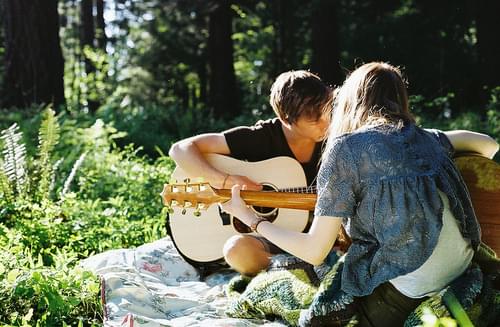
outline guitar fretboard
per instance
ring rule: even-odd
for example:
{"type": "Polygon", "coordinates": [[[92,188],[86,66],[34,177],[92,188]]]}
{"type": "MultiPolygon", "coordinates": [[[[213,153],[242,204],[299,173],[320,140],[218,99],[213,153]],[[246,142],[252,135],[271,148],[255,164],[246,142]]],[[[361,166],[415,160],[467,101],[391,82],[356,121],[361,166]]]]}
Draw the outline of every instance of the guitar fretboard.
{"type": "Polygon", "coordinates": [[[317,190],[317,187],[314,185],[310,186],[304,187],[296,187],[280,189],[279,188],[278,192],[295,193],[304,193],[315,194],[317,190]]]}

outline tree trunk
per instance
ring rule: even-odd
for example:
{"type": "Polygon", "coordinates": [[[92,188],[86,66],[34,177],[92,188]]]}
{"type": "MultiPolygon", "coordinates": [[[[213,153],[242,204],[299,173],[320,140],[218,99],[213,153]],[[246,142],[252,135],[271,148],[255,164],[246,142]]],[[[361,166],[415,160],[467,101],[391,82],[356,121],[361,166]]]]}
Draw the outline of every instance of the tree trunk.
{"type": "Polygon", "coordinates": [[[272,0],[272,7],[275,24],[276,34],[274,39],[275,41],[273,52],[274,69],[272,74],[276,76],[285,71],[292,69],[297,69],[296,50],[296,32],[298,28],[298,22],[294,20],[294,16],[300,7],[296,5],[296,1],[284,0],[272,0]]]}
{"type": "Polygon", "coordinates": [[[106,46],[107,40],[105,32],[104,8],[105,7],[104,0],[96,0],[96,35],[97,43],[98,47],[104,51],[106,50],[106,46]]]}
{"type": "MultiPolygon", "coordinates": [[[[95,32],[93,10],[93,0],[81,0],[80,15],[81,28],[80,31],[80,45],[82,50],[84,61],[85,67],[85,71],[87,75],[95,73],[96,69],[94,65],[90,59],[86,56],[83,50],[87,47],[94,49],[95,32]]],[[[100,103],[90,97],[92,92],[88,93],[86,98],[87,102],[88,110],[93,113],[98,110],[99,104],[100,103]]],[[[95,91],[95,81],[93,80],[87,79],[88,89],[95,91]]]]}
{"type": "Polygon", "coordinates": [[[200,87],[199,98],[201,102],[206,104],[207,102],[207,65],[205,61],[201,62],[203,63],[198,64],[197,68],[197,72],[199,79],[200,83],[200,87]]]}
{"type": "MultiPolygon", "coordinates": [[[[86,46],[94,48],[94,41],[95,35],[93,15],[93,7],[92,0],[81,0],[80,11],[80,20],[81,24],[80,37],[80,43],[82,51],[86,46]]],[[[88,74],[96,70],[89,59],[85,58],[85,69],[88,74]]]]}
{"type": "Polygon", "coordinates": [[[500,39],[498,35],[500,30],[500,20],[497,15],[500,11],[500,2],[496,0],[478,0],[476,3],[477,9],[476,23],[477,29],[477,46],[482,86],[485,86],[487,90],[500,85],[500,39]]]}
{"type": "Polygon", "coordinates": [[[317,0],[313,2],[313,8],[311,12],[312,54],[311,70],[316,73],[327,83],[333,85],[338,85],[343,81],[344,77],[340,67],[340,53],[337,16],[338,0],[317,0]]]}
{"type": "MultiPolygon", "coordinates": [[[[2,83],[4,79],[4,58],[5,50],[4,43],[5,45],[4,38],[4,29],[2,25],[0,23],[0,93],[2,89],[2,83]]],[[[0,2],[0,22],[4,22],[5,20],[4,10],[4,6],[3,2],[0,2]]],[[[0,104],[1,106],[1,102],[0,100],[0,104]]]]}
{"type": "Polygon", "coordinates": [[[64,65],[59,36],[59,15],[57,10],[58,0],[4,0],[4,16],[6,53],[5,58],[5,74],[2,93],[0,97],[3,101],[2,105],[8,107],[12,106],[23,107],[36,103],[53,103],[56,107],[64,103],[64,85],[63,81],[64,65]]]}
{"type": "Polygon", "coordinates": [[[235,116],[239,111],[235,72],[233,64],[233,45],[231,37],[232,33],[232,11],[230,7],[230,1],[224,0],[219,0],[215,9],[210,13],[209,20],[208,54],[209,58],[210,73],[209,80],[209,102],[216,117],[229,116],[235,116]]]}

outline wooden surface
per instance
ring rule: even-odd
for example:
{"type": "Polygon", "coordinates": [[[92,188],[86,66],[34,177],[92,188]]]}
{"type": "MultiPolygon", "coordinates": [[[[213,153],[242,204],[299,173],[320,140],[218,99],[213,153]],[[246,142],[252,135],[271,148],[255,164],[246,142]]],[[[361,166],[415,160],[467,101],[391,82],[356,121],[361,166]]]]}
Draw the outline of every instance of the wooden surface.
{"type": "Polygon", "coordinates": [[[500,256],[500,164],[483,157],[469,155],[456,158],[455,162],[461,173],[468,188],[476,215],[481,226],[482,236],[482,241],[490,247],[500,256]]]}

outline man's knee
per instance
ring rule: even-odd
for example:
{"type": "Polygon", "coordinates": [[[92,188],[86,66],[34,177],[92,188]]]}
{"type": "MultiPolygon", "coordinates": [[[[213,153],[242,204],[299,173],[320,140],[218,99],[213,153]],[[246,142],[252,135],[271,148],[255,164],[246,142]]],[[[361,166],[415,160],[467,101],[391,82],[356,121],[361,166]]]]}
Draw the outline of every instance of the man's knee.
{"type": "Polygon", "coordinates": [[[270,259],[270,254],[266,249],[263,243],[254,237],[241,235],[235,235],[226,242],[223,249],[224,258],[229,265],[240,273],[248,275],[254,275],[268,266],[270,259]]]}

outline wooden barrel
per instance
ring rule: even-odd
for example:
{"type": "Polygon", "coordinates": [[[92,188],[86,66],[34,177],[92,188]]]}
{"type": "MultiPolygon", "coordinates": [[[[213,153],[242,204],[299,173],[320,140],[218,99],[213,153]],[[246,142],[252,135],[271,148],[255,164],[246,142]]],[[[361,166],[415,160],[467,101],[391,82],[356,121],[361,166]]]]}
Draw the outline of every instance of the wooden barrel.
{"type": "Polygon", "coordinates": [[[494,250],[500,257],[500,165],[492,160],[480,156],[472,155],[458,156],[455,161],[466,183],[471,196],[472,201],[475,212],[481,227],[482,235],[482,241],[494,250]]]}

